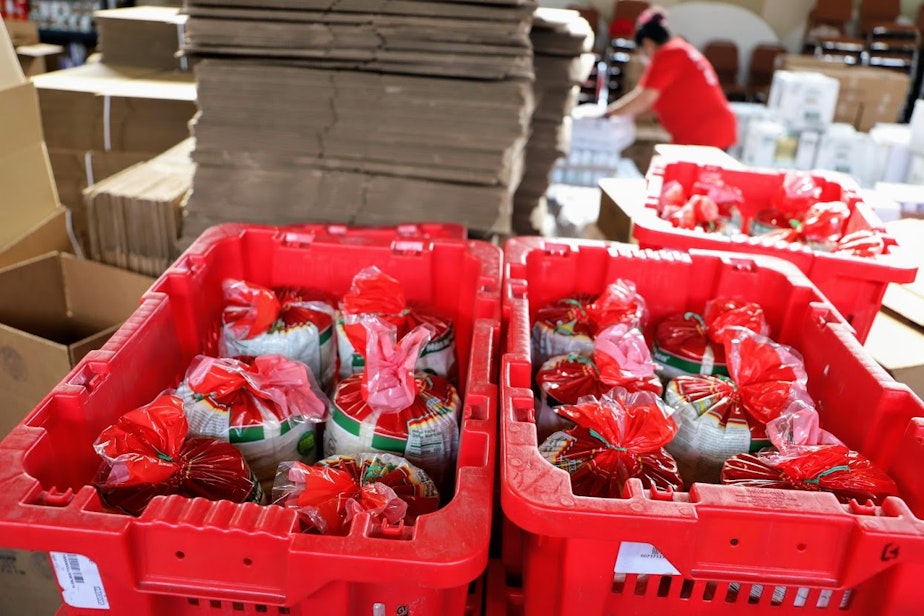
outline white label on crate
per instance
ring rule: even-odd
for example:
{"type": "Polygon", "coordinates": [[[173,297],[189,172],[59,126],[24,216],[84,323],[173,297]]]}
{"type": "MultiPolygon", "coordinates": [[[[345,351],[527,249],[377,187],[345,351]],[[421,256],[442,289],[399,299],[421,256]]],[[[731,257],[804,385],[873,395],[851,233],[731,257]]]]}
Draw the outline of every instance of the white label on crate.
{"type": "Polygon", "coordinates": [[[58,582],[62,590],[63,601],[68,605],[75,608],[109,610],[109,605],[97,566],[93,561],[82,555],[56,552],[50,552],[51,558],[58,582]]]}
{"type": "Polygon", "coordinates": [[[678,575],[679,571],[651,544],[635,542],[622,542],[620,547],[615,566],[615,574],[645,574],[668,575],[678,575]]]}

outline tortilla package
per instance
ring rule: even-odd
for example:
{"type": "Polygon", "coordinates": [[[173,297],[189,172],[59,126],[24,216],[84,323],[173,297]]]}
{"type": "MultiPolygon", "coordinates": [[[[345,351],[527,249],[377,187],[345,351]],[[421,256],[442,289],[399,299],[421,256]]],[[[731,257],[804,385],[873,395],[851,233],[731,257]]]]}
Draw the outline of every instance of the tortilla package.
{"type": "Polygon", "coordinates": [[[582,294],[560,299],[539,309],[532,332],[532,358],[537,368],[551,358],[575,353],[590,356],[593,352],[593,339],[599,330],[614,324],[624,324],[641,330],[647,321],[648,311],[644,298],[638,294],[634,283],[628,280],[618,279],[612,283],[597,297],[582,294]]]}
{"type": "Polygon", "coordinates": [[[807,375],[800,355],[793,349],[776,343],[747,329],[737,327],[737,335],[725,342],[731,378],[708,376],[681,376],[668,383],[664,396],[665,402],[676,410],[675,418],[679,426],[678,434],[666,448],[676,458],[686,483],[701,482],[719,483],[723,463],[733,455],[757,451],[770,445],[766,431],[766,424],[779,416],[795,402],[812,403],[806,388],[807,375]]]}
{"type": "Polygon", "coordinates": [[[366,370],[340,382],[334,394],[331,417],[327,424],[324,439],[324,455],[358,455],[368,452],[396,453],[422,469],[442,488],[452,477],[459,436],[458,426],[461,402],[458,392],[446,378],[414,370],[415,361],[433,331],[427,326],[417,326],[398,342],[395,326],[376,317],[371,317],[362,322],[367,329],[366,370]]]}
{"type": "Polygon", "coordinates": [[[844,227],[850,215],[849,207],[844,202],[820,202],[811,206],[801,221],[792,220],[787,228],[773,230],[763,235],[765,238],[790,242],[798,242],[806,245],[816,250],[831,251],[836,246],[842,235],[844,227]]]}
{"type": "Polygon", "coordinates": [[[367,513],[374,523],[393,525],[401,523],[413,524],[417,517],[437,510],[439,506],[439,495],[435,485],[426,473],[403,458],[390,454],[365,453],[358,456],[334,456],[311,466],[298,462],[283,462],[279,467],[272,495],[272,503],[297,510],[303,523],[303,530],[323,534],[344,535],[349,533],[352,522],[358,513],[367,513]]]}
{"type": "Polygon", "coordinates": [[[224,357],[255,357],[263,355],[279,355],[305,364],[312,372],[318,383],[327,391],[332,386],[336,367],[336,349],[333,337],[335,305],[331,297],[322,292],[301,290],[289,288],[273,290],[240,280],[227,279],[222,284],[225,306],[222,315],[222,333],[220,341],[219,354],[224,357]]]}
{"type": "Polygon", "coordinates": [[[723,466],[721,477],[723,484],[750,487],[829,492],[834,494],[841,503],[848,503],[853,500],[863,503],[870,501],[879,506],[886,497],[898,495],[897,486],[891,478],[862,455],[851,450],[832,436],[817,427],[817,412],[813,409],[806,409],[797,414],[784,414],[767,424],[767,431],[776,450],[770,449],[733,456],[723,466]]]}
{"type": "Polygon", "coordinates": [[[589,396],[599,398],[615,387],[622,387],[629,392],[648,391],[660,396],[663,390],[661,382],[655,374],[655,367],[643,335],[639,330],[623,324],[616,324],[608,327],[599,332],[594,342],[593,357],[574,354],[552,358],[545,363],[536,376],[536,380],[540,394],[540,404],[536,418],[537,429],[540,440],[552,433],[572,425],[568,420],[554,412],[553,407],[565,404],[576,405],[579,399],[589,396]]]}
{"type": "Polygon", "coordinates": [[[304,364],[276,355],[259,356],[250,363],[228,358],[211,358],[200,355],[193,360],[183,381],[176,390],[176,395],[182,400],[190,431],[194,435],[214,438],[229,442],[240,450],[261,482],[273,482],[279,462],[296,459],[312,464],[317,458],[317,442],[316,425],[327,418],[329,401],[314,381],[313,376],[304,364]]]}
{"type": "Polygon", "coordinates": [[[208,438],[190,438],[181,400],[165,393],[149,404],[124,414],[111,426],[102,431],[94,444],[94,449],[104,460],[95,484],[102,500],[109,506],[133,515],[140,515],[154,497],[164,495],[179,495],[191,498],[201,497],[211,500],[227,500],[237,503],[251,502],[263,503],[264,494],[259,483],[241,454],[230,444],[208,438]]]}
{"type": "Polygon", "coordinates": [[[709,232],[728,231],[727,227],[743,202],[743,197],[739,188],[726,184],[718,173],[704,171],[693,185],[688,196],[678,181],[670,181],[664,184],[659,201],[660,215],[663,219],[670,221],[673,226],[688,230],[699,229],[709,232]]]}
{"type": "Polygon", "coordinates": [[[395,326],[400,338],[419,325],[428,325],[434,332],[421,350],[415,365],[415,369],[451,379],[455,377],[456,364],[455,330],[451,320],[442,318],[420,307],[411,305],[406,299],[404,289],[400,282],[373,266],[362,270],[353,279],[351,289],[342,299],[340,307],[341,313],[337,319],[338,345],[340,364],[339,372],[341,379],[363,372],[365,365],[363,352],[366,348],[366,332],[363,323],[365,317],[375,316],[395,326]]]}
{"type": "Polygon", "coordinates": [[[731,297],[721,297],[707,302],[703,315],[690,312],[670,316],[661,321],[656,330],[652,353],[660,377],[666,379],[688,374],[715,375],[728,375],[724,348],[728,333],[738,326],[766,335],[769,331],[762,308],[758,304],[731,297]]]}
{"type": "Polygon", "coordinates": [[[575,423],[576,427],[554,433],[539,446],[540,453],[546,460],[570,474],[572,491],[575,495],[614,498],[626,496],[626,482],[632,478],[639,478],[645,488],[683,490],[683,482],[674,459],[663,448],[674,436],[678,428],[671,416],[671,412],[658,397],[650,392],[629,393],[620,387],[599,399],[591,398],[582,399],[578,404],[559,407],[555,410],[575,423]]]}

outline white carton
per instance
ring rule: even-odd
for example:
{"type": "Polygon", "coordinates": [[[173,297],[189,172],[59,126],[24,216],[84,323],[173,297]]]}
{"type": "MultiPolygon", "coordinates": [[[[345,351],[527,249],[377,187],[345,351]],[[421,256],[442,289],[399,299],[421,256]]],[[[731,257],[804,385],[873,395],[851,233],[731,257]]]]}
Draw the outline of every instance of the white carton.
{"type": "Polygon", "coordinates": [[[839,93],[839,81],[820,73],[795,71],[782,71],[778,70],[774,74],[768,99],[768,107],[776,111],[781,120],[793,131],[812,130],[823,130],[833,122],[839,93]]]}
{"type": "Polygon", "coordinates": [[[775,166],[778,142],[788,134],[784,125],[780,122],[768,120],[760,120],[750,123],[747,137],[744,143],[741,155],[741,161],[748,166],[768,168],[775,166]]]}

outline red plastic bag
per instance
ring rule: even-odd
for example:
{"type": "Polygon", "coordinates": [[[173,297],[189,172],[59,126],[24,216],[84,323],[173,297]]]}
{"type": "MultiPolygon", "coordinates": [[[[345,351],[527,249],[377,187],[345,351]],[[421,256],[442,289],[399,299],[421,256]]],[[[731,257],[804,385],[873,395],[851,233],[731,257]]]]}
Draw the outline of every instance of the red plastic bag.
{"type": "Polygon", "coordinates": [[[341,305],[341,314],[337,322],[338,337],[337,341],[340,363],[339,377],[344,378],[363,372],[365,365],[364,353],[367,347],[367,336],[363,322],[365,317],[374,316],[395,326],[399,336],[403,336],[419,325],[429,325],[433,330],[433,334],[421,351],[416,363],[417,369],[430,372],[447,378],[453,378],[456,370],[455,351],[455,331],[451,320],[440,317],[423,308],[408,304],[402,283],[373,266],[362,270],[354,277],[350,291],[344,296],[341,305]]]}
{"type": "Polygon", "coordinates": [[[458,422],[461,405],[459,394],[446,378],[414,370],[414,365],[420,349],[426,344],[432,330],[424,326],[418,326],[398,342],[396,328],[391,324],[376,317],[368,317],[362,322],[367,329],[367,368],[363,374],[349,377],[338,385],[333,398],[331,421],[327,423],[324,438],[325,456],[340,455],[357,455],[368,452],[397,453],[423,469],[441,486],[451,477],[458,441],[458,422]]]}
{"type": "Polygon", "coordinates": [[[133,515],[139,515],[155,496],[176,494],[192,498],[201,497],[213,500],[228,500],[238,503],[263,501],[263,491],[242,455],[230,444],[207,438],[188,438],[188,426],[181,402],[177,397],[164,394],[151,403],[122,415],[115,424],[103,430],[94,443],[94,448],[104,461],[95,485],[101,497],[108,505],[133,515]]]}
{"type": "Polygon", "coordinates": [[[599,296],[579,295],[561,299],[539,309],[532,331],[533,359],[536,366],[540,366],[550,358],[574,353],[589,355],[593,353],[593,339],[599,330],[611,325],[622,324],[642,329],[647,321],[648,311],[644,298],[638,293],[633,281],[618,279],[606,287],[599,296]]]}
{"type": "Polygon", "coordinates": [[[668,451],[674,456],[686,482],[719,482],[723,462],[732,456],[744,452],[755,451],[770,445],[765,428],[768,422],[777,418],[795,403],[812,404],[806,388],[807,376],[800,356],[793,350],[743,328],[737,328],[737,337],[726,342],[726,353],[728,357],[729,379],[704,376],[681,376],[668,383],[664,396],[666,403],[676,410],[675,418],[679,426],[677,437],[667,446],[668,451]]]}
{"type": "Polygon", "coordinates": [[[260,481],[273,481],[279,463],[286,460],[300,460],[312,463],[317,457],[315,424],[322,422],[327,418],[329,401],[317,385],[310,371],[302,364],[277,355],[269,355],[255,358],[250,362],[226,358],[212,358],[201,355],[194,359],[176,393],[182,402],[192,435],[227,440],[241,451],[260,481]]]}
{"type": "Polygon", "coordinates": [[[552,464],[569,472],[574,495],[618,498],[625,496],[626,481],[637,476],[646,488],[653,486],[662,489],[683,490],[683,483],[674,460],[663,448],[675,435],[677,427],[670,415],[670,411],[657,396],[649,392],[628,393],[623,389],[617,388],[599,400],[593,398],[583,399],[577,404],[558,407],[555,411],[576,423],[574,428],[557,432],[544,441],[539,447],[541,455],[552,464]]]}
{"type": "Polygon", "coordinates": [[[679,208],[670,212],[667,217],[674,227],[690,230],[697,228],[701,228],[707,231],[718,231],[718,222],[720,217],[718,205],[709,197],[705,195],[693,195],[686,203],[679,208]]]}
{"type": "Polygon", "coordinates": [[[882,235],[878,232],[870,230],[861,230],[849,234],[842,237],[833,248],[833,252],[845,254],[852,256],[863,257],[872,257],[886,253],[886,248],[885,241],[882,235]]]}
{"type": "Polygon", "coordinates": [[[672,180],[663,184],[659,199],[659,204],[661,211],[666,206],[670,206],[678,208],[682,206],[687,202],[688,198],[682,184],[676,180],[672,180]]]}
{"type": "Polygon", "coordinates": [[[413,524],[417,517],[437,510],[439,506],[439,495],[436,487],[426,473],[403,458],[389,454],[366,453],[358,456],[336,456],[323,460],[313,467],[297,462],[287,462],[280,465],[273,490],[273,503],[297,510],[304,523],[304,530],[337,535],[346,535],[357,514],[366,512],[374,523],[393,525],[403,522],[413,524]]]}
{"type": "MultiPolygon", "coordinates": [[[[790,226],[784,229],[776,229],[761,235],[765,238],[790,242],[801,242],[815,249],[824,250],[831,250],[841,237],[846,222],[850,215],[849,207],[845,203],[839,201],[835,202],[822,202],[816,203],[809,208],[801,221],[795,220],[790,221],[790,226]]],[[[752,224],[752,233],[756,227],[752,224]]]]}
{"type": "Polygon", "coordinates": [[[776,450],[767,449],[753,453],[740,454],[729,459],[723,466],[721,477],[723,484],[756,487],[832,492],[841,502],[848,503],[852,498],[861,503],[869,501],[879,505],[886,496],[897,496],[897,487],[892,479],[863,456],[849,449],[834,436],[820,428],[817,410],[810,404],[796,402],[778,417],[767,424],[767,433],[776,450]]]}
{"type": "Polygon", "coordinates": [[[802,220],[809,208],[819,201],[823,189],[810,174],[798,171],[790,171],[785,174],[780,188],[772,201],[772,206],[787,220],[802,220]]]}
{"type": "Polygon", "coordinates": [[[655,374],[655,366],[641,331],[623,324],[611,325],[599,332],[594,342],[594,352],[592,357],[573,354],[553,358],[546,362],[537,374],[536,381],[540,391],[540,403],[536,420],[539,438],[543,439],[554,431],[568,427],[568,422],[552,410],[554,406],[565,404],[576,404],[580,398],[589,396],[599,398],[615,387],[624,387],[628,392],[649,391],[660,397],[663,389],[661,382],[655,374]]]}
{"type": "Polygon", "coordinates": [[[225,303],[222,315],[222,333],[219,350],[221,356],[234,358],[267,355],[280,355],[306,365],[320,384],[327,389],[332,385],[336,364],[333,335],[335,304],[332,297],[323,292],[285,288],[274,291],[258,285],[240,280],[226,279],[222,285],[225,303]]]}
{"type": "Polygon", "coordinates": [[[832,492],[843,504],[855,499],[862,504],[869,501],[879,505],[887,496],[898,496],[897,486],[887,474],[872,465],[868,459],[843,445],[820,445],[816,446],[795,446],[784,452],[764,451],[734,456],[725,463],[722,472],[722,483],[736,486],[832,492]]]}
{"type": "Polygon", "coordinates": [[[719,219],[729,219],[736,210],[740,209],[744,202],[744,198],[741,189],[725,182],[720,171],[702,171],[691,192],[695,195],[705,195],[716,205],[719,219]]]}
{"type": "Polygon", "coordinates": [[[850,215],[850,210],[846,203],[839,201],[832,202],[820,202],[811,206],[807,212],[799,228],[800,239],[804,242],[822,247],[830,247],[839,240],[843,233],[843,230],[850,215]]]}
{"type": "Polygon", "coordinates": [[[730,332],[734,332],[736,328],[746,328],[764,335],[769,331],[762,308],[758,304],[731,297],[721,297],[707,302],[703,316],[690,312],[665,318],[656,329],[652,355],[659,366],[659,374],[664,378],[673,378],[683,374],[726,375],[725,343],[730,332]]]}

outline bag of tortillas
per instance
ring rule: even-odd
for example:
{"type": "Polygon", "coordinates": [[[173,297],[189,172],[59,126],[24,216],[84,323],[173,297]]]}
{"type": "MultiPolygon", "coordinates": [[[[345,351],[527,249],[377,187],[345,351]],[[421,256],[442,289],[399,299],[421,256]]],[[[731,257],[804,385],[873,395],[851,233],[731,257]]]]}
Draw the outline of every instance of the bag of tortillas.
{"type": "Polygon", "coordinates": [[[404,288],[400,282],[373,266],[362,270],[354,277],[350,291],[344,296],[340,304],[340,314],[337,321],[338,347],[340,362],[339,374],[342,379],[362,372],[365,366],[366,330],[363,324],[365,317],[374,316],[395,326],[399,338],[419,325],[428,325],[432,332],[415,363],[415,369],[451,379],[455,377],[456,365],[455,331],[451,320],[443,318],[422,307],[410,304],[406,299],[404,288]]]}
{"type": "Polygon", "coordinates": [[[312,464],[317,458],[317,442],[316,425],[327,418],[329,401],[314,381],[313,376],[304,364],[276,355],[256,357],[251,363],[228,358],[212,358],[200,355],[193,360],[182,383],[177,388],[176,395],[182,400],[191,435],[216,438],[230,443],[240,450],[260,481],[272,483],[279,463],[283,461],[300,460],[312,464]]]}
{"type": "Polygon", "coordinates": [[[253,357],[276,354],[305,364],[312,372],[318,383],[327,391],[333,385],[336,363],[334,333],[335,302],[327,293],[289,288],[273,290],[240,280],[228,279],[223,284],[225,307],[222,314],[222,333],[220,341],[219,354],[224,357],[253,357]]]}
{"type": "Polygon", "coordinates": [[[575,353],[590,356],[593,352],[593,340],[598,331],[610,325],[623,324],[642,330],[647,320],[648,312],[644,299],[637,293],[635,284],[628,280],[618,279],[606,287],[600,296],[581,294],[562,298],[539,309],[531,334],[533,366],[537,368],[550,358],[575,353]]]}
{"type": "Polygon", "coordinates": [[[338,384],[333,397],[331,415],[326,427],[324,439],[324,455],[357,455],[369,452],[388,452],[398,454],[425,471],[441,489],[452,476],[458,444],[461,398],[447,378],[415,370],[415,363],[432,332],[429,326],[417,326],[398,342],[396,326],[376,317],[368,317],[362,322],[367,332],[367,341],[364,372],[345,379],[338,384]]]}

